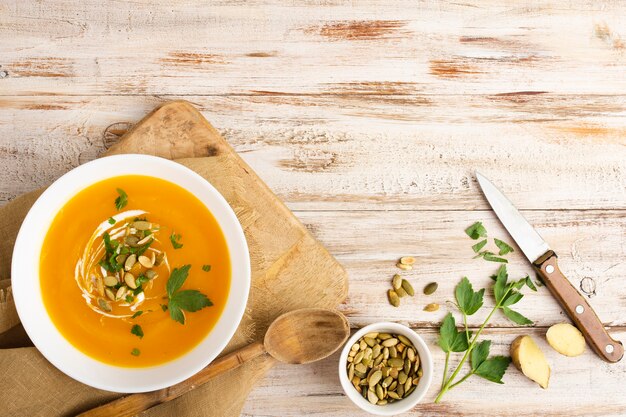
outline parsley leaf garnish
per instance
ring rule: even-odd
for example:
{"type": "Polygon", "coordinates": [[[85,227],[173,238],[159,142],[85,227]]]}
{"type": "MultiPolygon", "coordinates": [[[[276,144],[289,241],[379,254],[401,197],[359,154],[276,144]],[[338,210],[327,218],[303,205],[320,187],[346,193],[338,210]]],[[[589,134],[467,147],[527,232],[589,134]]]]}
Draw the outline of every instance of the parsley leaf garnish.
{"type": "Polygon", "coordinates": [[[134,297],[130,295],[126,295],[125,300],[126,302],[131,303],[134,299],[134,297]]]}
{"type": "Polygon", "coordinates": [[[185,325],[185,318],[184,311],[191,312],[195,312],[207,307],[214,305],[206,296],[197,290],[180,290],[188,276],[191,265],[185,265],[179,268],[175,268],[170,275],[166,287],[169,300],[168,307],[171,319],[185,325]]]}
{"type": "Polygon", "coordinates": [[[465,230],[465,232],[468,236],[474,240],[476,240],[480,238],[481,237],[485,237],[487,236],[487,232],[482,223],[483,222],[476,222],[465,230]]]}
{"type": "Polygon", "coordinates": [[[120,196],[115,199],[115,205],[118,211],[120,210],[127,205],[128,201],[128,196],[125,191],[119,188],[116,189],[119,195],[120,196]]]}
{"type": "Polygon", "coordinates": [[[112,217],[111,216],[108,220],[108,223],[112,225],[116,223],[116,220],[112,217]]]}
{"type": "Polygon", "coordinates": [[[500,256],[505,255],[511,252],[514,252],[514,249],[509,245],[503,241],[496,238],[495,240],[494,238],[495,245],[500,249],[499,254],[500,256]]]}
{"type": "Polygon", "coordinates": [[[503,384],[502,378],[511,361],[511,357],[501,356],[495,356],[484,361],[474,370],[474,374],[493,382],[503,384]]]}
{"type": "Polygon", "coordinates": [[[172,234],[170,236],[170,240],[174,249],[179,249],[183,247],[183,244],[180,243],[180,239],[183,237],[179,234],[175,234],[173,231],[172,234]]]}
{"type": "Polygon", "coordinates": [[[135,312],[132,316],[131,318],[135,318],[143,314],[143,311],[139,310],[140,311],[135,312]]]}
{"type": "Polygon", "coordinates": [[[140,325],[136,324],[131,328],[131,334],[138,336],[141,340],[142,337],[143,339],[144,333],[140,325]]]}
{"type": "Polygon", "coordinates": [[[205,272],[209,272],[211,269],[211,265],[206,264],[208,265],[202,265],[202,270],[205,272]]]}
{"type": "Polygon", "coordinates": [[[131,352],[131,355],[135,356],[139,356],[140,354],[140,350],[137,348],[133,348],[131,352]]]}
{"type": "Polygon", "coordinates": [[[481,241],[472,246],[472,248],[475,253],[479,253],[482,248],[487,244],[487,239],[485,239],[481,241]]]}
{"type": "Polygon", "coordinates": [[[445,317],[440,328],[439,344],[444,352],[462,352],[468,349],[469,343],[468,339],[472,332],[459,332],[456,327],[455,320],[452,314],[448,313],[445,317]]]}
{"type": "Polygon", "coordinates": [[[464,277],[455,289],[455,295],[459,309],[466,315],[472,315],[478,311],[483,304],[483,298],[485,289],[482,289],[477,292],[473,291],[473,287],[467,277],[464,277]]]}

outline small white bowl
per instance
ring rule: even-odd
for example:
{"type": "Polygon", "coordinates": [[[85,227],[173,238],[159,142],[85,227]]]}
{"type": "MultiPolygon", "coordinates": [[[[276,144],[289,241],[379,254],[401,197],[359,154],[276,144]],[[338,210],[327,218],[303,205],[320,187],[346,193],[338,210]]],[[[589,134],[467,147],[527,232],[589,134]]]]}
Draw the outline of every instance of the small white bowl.
{"type": "Polygon", "coordinates": [[[433,361],[432,356],[428,347],[421,337],[411,329],[401,324],[389,322],[382,322],[369,325],[356,332],[346,343],[341,353],[339,361],[339,375],[341,384],[346,395],[359,407],[365,411],[372,414],[384,416],[391,416],[405,412],[411,409],[418,404],[427,392],[431,384],[433,375],[433,361]],[[379,332],[399,334],[408,338],[414,345],[419,355],[422,368],[423,374],[417,387],[409,396],[393,403],[384,405],[374,405],[364,398],[357,391],[348,379],[346,367],[348,355],[352,345],[364,335],[371,332],[379,332]]]}
{"type": "Polygon", "coordinates": [[[251,279],[249,252],[244,234],[236,215],[221,194],[201,176],[184,166],[166,159],[144,155],[117,155],[98,159],[75,168],[54,182],[38,199],[32,207],[23,222],[15,244],[12,262],[12,287],[18,314],[27,333],[40,352],[57,368],[74,379],[93,387],[109,391],[129,393],[151,391],[171,386],[188,378],[206,366],[222,351],[236,331],[245,310],[251,279]],[[196,347],[177,359],[157,366],[141,368],[130,368],[113,366],[93,359],[80,351],[67,341],[57,329],[48,314],[43,302],[39,280],[39,264],[41,248],[48,229],[59,210],[79,191],[97,182],[120,175],[145,175],[160,178],[178,185],[195,195],[210,211],[222,229],[231,259],[231,284],[226,304],[222,313],[212,330],[196,347]]]}

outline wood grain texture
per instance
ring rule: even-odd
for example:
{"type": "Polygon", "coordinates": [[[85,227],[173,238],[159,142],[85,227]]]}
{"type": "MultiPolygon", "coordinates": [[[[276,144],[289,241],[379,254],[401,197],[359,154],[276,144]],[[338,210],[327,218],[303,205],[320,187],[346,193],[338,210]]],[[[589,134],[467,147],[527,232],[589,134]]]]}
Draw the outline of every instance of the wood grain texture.
{"type": "MultiPolygon", "coordinates": [[[[304,2],[252,1],[246,2],[142,1],[102,4],[94,0],[53,2],[0,2],[0,164],[0,204],[51,181],[73,167],[96,157],[155,105],[175,97],[193,102],[253,169],[348,270],[351,284],[348,299],[341,307],[354,329],[382,318],[409,324],[435,343],[434,329],[445,312],[424,313],[425,296],[405,301],[399,310],[388,305],[383,296],[398,256],[410,254],[418,256],[418,268],[408,275],[418,291],[428,282],[437,281],[440,289],[427,300],[446,304],[458,279],[466,274],[475,285],[485,286],[497,265],[471,258],[471,242],[461,231],[471,223],[482,219],[493,237],[508,238],[482,196],[472,174],[476,168],[495,182],[538,229],[559,255],[561,268],[575,287],[590,290],[589,301],[617,339],[624,340],[626,249],[626,8],[621,1],[548,0],[522,1],[471,0],[460,2],[383,0],[304,2]]],[[[479,380],[453,392],[437,407],[430,405],[435,389],[410,415],[519,415],[523,416],[624,415],[626,410],[621,384],[626,372],[623,363],[607,366],[589,352],[579,359],[558,356],[540,339],[554,370],[550,390],[540,391],[511,367],[501,387],[479,380]],[[503,409],[503,397],[511,406],[503,409]]],[[[252,394],[244,410],[244,416],[356,416],[362,414],[341,394],[334,358],[315,365],[276,367],[252,394]]],[[[502,353],[517,335],[531,333],[539,339],[547,326],[567,319],[545,287],[521,301],[518,309],[536,322],[535,329],[517,329],[499,315],[488,332],[502,353]]],[[[512,275],[533,273],[518,251],[510,256],[512,275]]],[[[443,358],[433,349],[439,372],[443,358]]]]}

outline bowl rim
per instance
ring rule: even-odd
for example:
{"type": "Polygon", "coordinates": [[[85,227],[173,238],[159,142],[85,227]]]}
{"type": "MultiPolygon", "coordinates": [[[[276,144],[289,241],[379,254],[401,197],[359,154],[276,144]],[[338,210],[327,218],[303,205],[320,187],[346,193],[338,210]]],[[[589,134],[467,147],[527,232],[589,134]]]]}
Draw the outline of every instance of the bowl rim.
{"type": "Polygon", "coordinates": [[[411,409],[421,401],[428,391],[433,379],[434,367],[432,355],[428,346],[420,335],[410,328],[400,323],[388,322],[376,322],[362,328],[353,334],[348,340],[344,346],[340,355],[338,368],[340,381],[343,389],[347,396],[353,403],[363,410],[374,415],[391,416],[405,412],[411,409]],[[421,380],[414,392],[400,401],[382,406],[372,404],[361,396],[354,388],[352,384],[348,379],[346,368],[347,358],[352,345],[362,336],[373,331],[397,333],[409,338],[416,348],[420,357],[423,373],[421,380]]]}
{"type": "Polygon", "coordinates": [[[125,393],[147,392],[169,387],[190,377],[212,362],[232,338],[244,314],[250,289],[251,275],[250,258],[246,239],[241,226],[233,210],[221,194],[203,177],[185,166],[164,158],[140,154],[125,154],[100,158],[76,167],[59,178],[39,196],[24,219],[15,242],[11,267],[11,285],[17,312],[28,335],[41,354],[58,369],[79,382],[104,390],[125,393]],[[226,303],[219,318],[209,333],[195,346],[183,355],[162,364],[147,367],[133,368],[110,365],[88,356],[69,342],[56,327],[47,313],[42,297],[38,271],[42,244],[52,222],[60,209],[81,190],[105,179],[126,175],[142,175],[160,178],[180,186],[191,193],[203,203],[215,218],[224,235],[229,253],[231,266],[231,281],[226,303]]]}

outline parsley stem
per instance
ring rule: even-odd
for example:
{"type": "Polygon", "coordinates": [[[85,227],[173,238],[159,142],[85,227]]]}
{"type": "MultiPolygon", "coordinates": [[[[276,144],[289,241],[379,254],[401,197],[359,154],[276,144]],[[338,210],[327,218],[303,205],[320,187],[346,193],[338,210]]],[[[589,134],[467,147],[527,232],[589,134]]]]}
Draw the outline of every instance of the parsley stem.
{"type": "Polygon", "coordinates": [[[449,390],[455,387],[463,382],[467,379],[474,374],[474,371],[472,371],[467,374],[461,379],[455,383],[451,385],[448,389],[449,390]]]}
{"type": "Polygon", "coordinates": [[[445,385],[448,372],[448,371],[450,352],[446,352],[444,368],[442,381],[441,385],[441,389],[443,389],[445,385]]]}
{"type": "Polygon", "coordinates": [[[470,345],[453,373],[441,390],[434,402],[439,403],[443,395],[449,390],[453,387],[464,381],[464,378],[459,381],[459,382],[452,385],[451,384],[458,375],[463,365],[466,361],[476,344],[478,338],[493,315],[501,306],[501,302],[505,300],[512,287],[509,287],[498,303],[494,307],[489,314],[479,329],[474,336],[470,345]]]}

